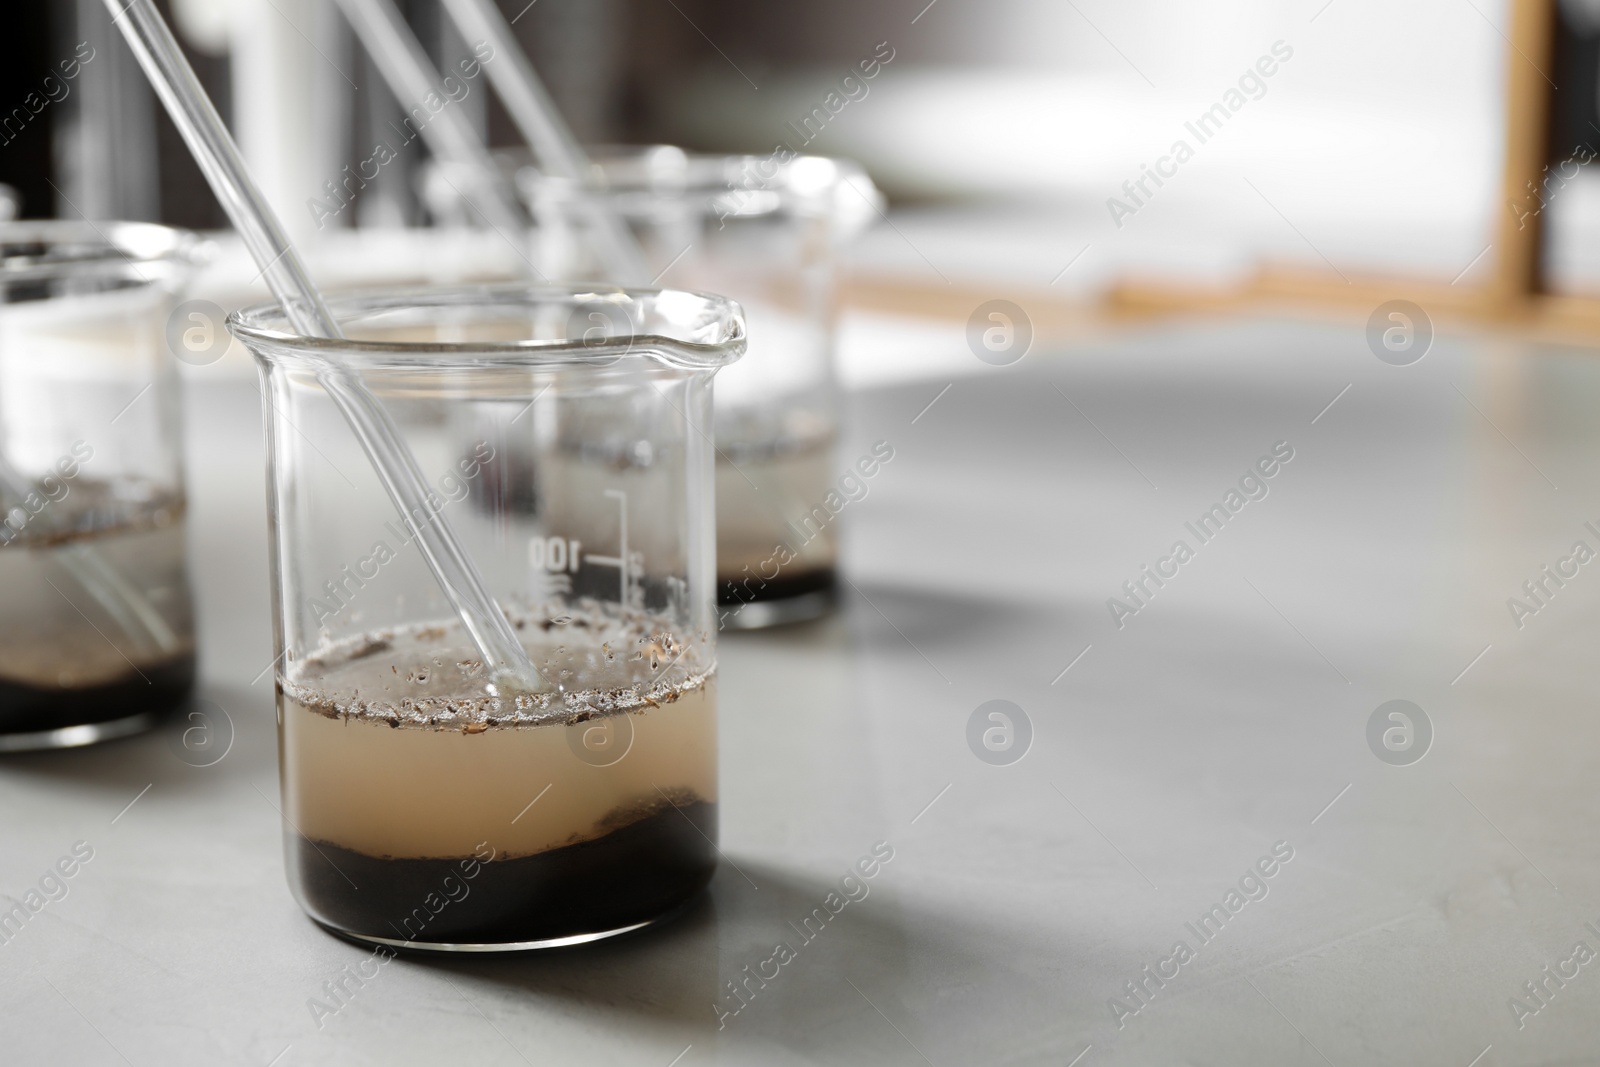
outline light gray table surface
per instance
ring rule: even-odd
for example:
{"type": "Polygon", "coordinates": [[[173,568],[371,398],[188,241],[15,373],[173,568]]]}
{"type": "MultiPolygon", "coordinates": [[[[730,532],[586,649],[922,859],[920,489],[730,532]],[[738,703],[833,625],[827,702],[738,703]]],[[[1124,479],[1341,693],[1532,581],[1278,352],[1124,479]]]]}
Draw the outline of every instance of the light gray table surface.
{"type": "Polygon", "coordinates": [[[1339,1064],[1519,1065],[1600,1063],[1600,959],[1533,999],[1523,987],[1564,965],[1579,940],[1599,949],[1600,848],[1595,643],[1600,634],[1600,562],[1584,565],[1518,628],[1506,601],[1600,526],[1600,363],[1591,354],[1441,337],[1421,363],[1397,368],[1376,360],[1358,328],[1264,320],[1173,324],[1070,350],[1035,351],[1019,364],[851,395],[840,470],[880,439],[896,453],[844,515],[844,609],[825,623],[723,639],[721,654],[722,867],[705,901],[672,925],[610,944],[523,957],[393,961],[321,1019],[310,1003],[369,954],[318,931],[286,891],[280,848],[258,395],[242,378],[193,374],[188,384],[192,551],[203,643],[201,696],[225,709],[237,732],[226,759],[201,769],[176,759],[167,735],[0,761],[0,894],[18,898],[80,840],[94,848],[68,889],[0,948],[0,1062],[11,1064],[588,1064],[642,1067],[712,1064],[1339,1064]],[[1373,711],[1394,698],[1415,702],[1434,732],[1426,757],[1405,766],[1381,761],[1367,738],[1373,711]],[[1011,700],[1032,725],[1026,756],[1003,767],[979,760],[967,737],[976,708],[1011,700]],[[1205,545],[1186,529],[1280,441],[1294,457],[1205,545]],[[811,942],[794,928],[879,841],[895,856],[811,942]],[[1182,538],[1195,554],[1119,629],[1106,602],[1182,538]],[[726,984],[762,967],[780,941],[795,953],[734,1015],[726,984]],[[1274,847],[1293,855],[1231,912],[1226,895],[1274,847]],[[1190,928],[1219,903],[1228,921],[1206,941],[1190,928]]]}

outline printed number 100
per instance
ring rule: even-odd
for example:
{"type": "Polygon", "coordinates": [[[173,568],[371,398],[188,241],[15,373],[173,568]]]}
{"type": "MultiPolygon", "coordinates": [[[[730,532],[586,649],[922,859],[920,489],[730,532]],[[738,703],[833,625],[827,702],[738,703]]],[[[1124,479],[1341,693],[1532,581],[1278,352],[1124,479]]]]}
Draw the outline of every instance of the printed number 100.
{"type": "Polygon", "coordinates": [[[529,562],[532,569],[558,573],[563,571],[578,572],[581,559],[581,542],[577,540],[567,540],[557,537],[534,538],[529,541],[529,562]]]}

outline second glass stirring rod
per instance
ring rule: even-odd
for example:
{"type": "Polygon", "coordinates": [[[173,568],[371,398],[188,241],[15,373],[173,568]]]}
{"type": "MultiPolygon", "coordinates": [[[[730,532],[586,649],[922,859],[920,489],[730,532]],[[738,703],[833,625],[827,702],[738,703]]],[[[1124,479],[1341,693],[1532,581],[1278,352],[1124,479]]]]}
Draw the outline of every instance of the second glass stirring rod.
{"type": "MultiPolygon", "coordinates": [[[[281,305],[293,329],[308,337],[338,338],[342,334],[277,217],[254,182],[234,142],[161,16],[148,0],[133,0],[124,7],[119,0],[105,0],[148,78],[281,305]]],[[[443,515],[433,515],[432,521],[416,522],[411,516],[433,514],[428,507],[429,489],[415,459],[386,410],[355,375],[329,362],[319,370],[317,378],[350,426],[389,497],[416,533],[416,541],[435,579],[477,648],[498,690],[532,688],[541,677],[443,515]]]]}

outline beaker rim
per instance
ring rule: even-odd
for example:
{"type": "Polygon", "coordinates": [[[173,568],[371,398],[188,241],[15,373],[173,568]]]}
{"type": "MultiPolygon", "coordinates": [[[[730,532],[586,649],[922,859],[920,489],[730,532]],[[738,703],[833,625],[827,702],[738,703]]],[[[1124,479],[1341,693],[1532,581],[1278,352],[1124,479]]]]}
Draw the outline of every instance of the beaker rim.
{"type": "MultiPolygon", "coordinates": [[[[696,188],[754,181],[771,183],[775,187],[798,185],[803,191],[819,190],[831,183],[866,174],[861,165],[849,158],[783,150],[767,153],[724,153],[695,151],[666,143],[644,144],[605,144],[590,146],[590,157],[614,190],[656,186],[696,188]],[[770,160],[772,174],[752,174],[749,166],[770,160]]],[[[524,150],[496,150],[511,162],[523,162],[524,150]]],[[[531,155],[526,155],[526,165],[532,164],[531,155]]]]}
{"type": "MultiPolygon", "coordinates": [[[[849,235],[861,228],[883,207],[882,194],[862,166],[849,158],[798,153],[781,146],[769,154],[695,152],[670,144],[598,145],[590,148],[591,160],[603,184],[602,196],[617,199],[667,199],[693,197],[703,200],[703,211],[710,216],[771,214],[779,211],[831,219],[849,235]],[[762,202],[749,198],[752,193],[764,194],[762,202]],[[731,205],[726,202],[729,196],[743,197],[731,205]]],[[[530,149],[497,149],[493,155],[503,174],[516,183],[524,198],[554,197],[557,202],[596,196],[578,181],[542,172],[530,149]]],[[[460,165],[434,163],[430,165],[447,171],[460,165]]]]}
{"type": "Polygon", "coordinates": [[[712,372],[742,357],[746,346],[745,318],[739,303],[715,294],[675,289],[630,289],[601,285],[546,286],[493,284],[467,286],[381,289],[342,293],[325,298],[326,307],[344,330],[402,329],[418,325],[462,327],[473,313],[535,312],[527,332],[552,334],[515,339],[409,340],[364,337],[322,338],[294,332],[281,305],[273,301],[236,310],[227,317],[228,331],[264,362],[301,361],[361,370],[410,370],[480,366],[571,366],[610,367],[625,358],[646,358],[693,371],[712,372]],[[592,322],[596,315],[601,321],[587,329],[608,331],[593,337],[573,336],[571,326],[592,322]]]}
{"type": "Polygon", "coordinates": [[[127,274],[151,283],[169,279],[174,271],[188,272],[206,263],[214,254],[214,244],[195,232],[152,223],[120,221],[96,222],[69,220],[25,220],[0,222],[0,287],[103,274],[127,274]],[[154,276],[140,269],[154,268],[154,276]]]}

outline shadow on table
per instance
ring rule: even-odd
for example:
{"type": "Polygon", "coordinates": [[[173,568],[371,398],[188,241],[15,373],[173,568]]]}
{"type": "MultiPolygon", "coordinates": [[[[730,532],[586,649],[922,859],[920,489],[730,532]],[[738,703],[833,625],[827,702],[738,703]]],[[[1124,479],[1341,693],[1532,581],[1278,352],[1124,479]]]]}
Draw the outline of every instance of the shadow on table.
{"type": "Polygon", "coordinates": [[[1054,604],[980,595],[949,589],[855,579],[854,586],[844,585],[843,596],[851,616],[864,622],[858,639],[896,645],[908,640],[918,647],[969,647],[980,639],[990,643],[1013,632],[1020,638],[1035,639],[1043,626],[1053,631],[1085,625],[1094,605],[1054,604]],[[887,619],[892,629],[882,628],[887,619]]]}
{"type": "Polygon", "coordinates": [[[198,800],[226,788],[236,780],[275,780],[277,764],[276,731],[269,686],[264,693],[239,686],[219,686],[202,683],[186,705],[173,711],[155,729],[143,734],[88,746],[0,756],[0,777],[12,779],[44,778],[81,783],[84,787],[131,795],[149,785],[198,800]]]}
{"type": "Polygon", "coordinates": [[[1042,629],[1054,630],[1087,622],[1092,613],[1097,623],[1105,611],[1101,606],[1035,602],[980,595],[949,589],[856,578],[841,584],[841,609],[822,619],[758,630],[722,632],[718,639],[734,649],[745,645],[779,645],[788,651],[803,650],[831,651],[873,649],[879,644],[900,649],[908,639],[917,645],[970,647],[974,641],[1014,632],[1020,637],[1034,638],[1042,629]]]}
{"type": "Polygon", "coordinates": [[[894,878],[894,864],[883,867],[863,898],[843,904],[839,884],[745,860],[736,868],[724,860],[708,892],[676,919],[641,934],[593,945],[516,956],[407,960],[402,965],[438,971],[479,1007],[484,999],[564,1001],[593,1013],[597,1022],[622,1011],[686,1025],[707,1038],[721,1029],[738,1036],[771,1039],[792,1047],[808,1045],[844,1022],[872,1012],[866,993],[880,1006],[897,1003],[896,991],[911,979],[909,944],[914,929],[918,955],[930,952],[949,962],[965,953],[962,946],[983,935],[965,928],[961,915],[920,915],[885,891],[894,878]]]}

